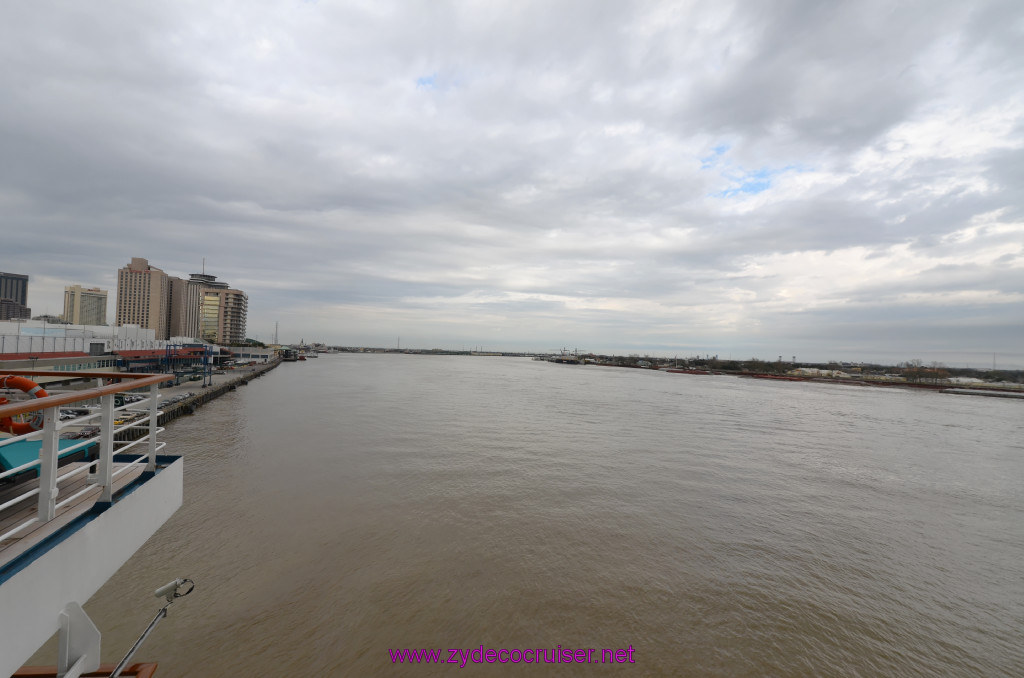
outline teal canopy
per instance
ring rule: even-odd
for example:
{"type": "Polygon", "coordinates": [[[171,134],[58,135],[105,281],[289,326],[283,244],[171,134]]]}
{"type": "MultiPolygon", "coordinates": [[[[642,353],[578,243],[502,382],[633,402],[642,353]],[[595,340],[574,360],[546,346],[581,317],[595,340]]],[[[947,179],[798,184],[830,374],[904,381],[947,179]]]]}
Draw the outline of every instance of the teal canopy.
{"type": "MultiPolygon", "coordinates": [[[[0,447],[0,471],[6,471],[38,459],[43,441],[27,441],[23,440],[0,447]]],[[[59,439],[59,458],[89,450],[90,444],[73,451],[65,452],[64,450],[83,441],[71,439],[59,439]]],[[[27,470],[31,472],[32,468],[27,470]]]]}

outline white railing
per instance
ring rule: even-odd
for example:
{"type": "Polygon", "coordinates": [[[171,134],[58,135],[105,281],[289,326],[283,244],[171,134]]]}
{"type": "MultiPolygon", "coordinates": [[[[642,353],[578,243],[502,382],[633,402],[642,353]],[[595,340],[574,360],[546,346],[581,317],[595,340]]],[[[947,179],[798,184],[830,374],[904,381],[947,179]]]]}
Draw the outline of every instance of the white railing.
{"type": "MultiPolygon", "coordinates": [[[[0,504],[0,511],[8,510],[36,496],[37,508],[35,515],[0,535],[0,544],[34,524],[53,520],[58,510],[89,492],[100,489],[99,502],[112,503],[115,477],[145,463],[145,471],[155,471],[157,456],[167,444],[157,440],[157,434],[164,430],[158,423],[159,382],[174,378],[169,375],[146,375],[118,373],[77,373],[75,377],[118,379],[119,383],[0,406],[0,418],[37,411],[43,411],[43,426],[41,430],[0,440],[0,448],[25,440],[42,440],[39,458],[0,473],[0,482],[38,468],[38,487],[23,492],[0,504]],[[59,447],[60,431],[73,427],[77,428],[99,419],[99,432],[63,449],[59,447]],[[97,444],[97,457],[62,474],[58,463],[61,457],[97,444]],[[60,408],[97,400],[100,406],[90,408],[89,414],[65,421],[60,421],[60,408]],[[142,401],[115,406],[115,394],[148,386],[148,397],[142,401]],[[83,473],[88,473],[85,487],[66,497],[60,497],[61,487],[83,473]],[[114,435],[123,431],[144,428],[145,434],[132,441],[114,441],[114,435]],[[113,456],[127,453],[135,455],[115,470],[113,456]],[[133,419],[120,425],[114,424],[117,412],[130,412],[133,419]],[[141,448],[131,453],[132,448],[141,448]]],[[[5,371],[5,373],[28,376],[69,376],[65,373],[20,370],[5,371]]]]}

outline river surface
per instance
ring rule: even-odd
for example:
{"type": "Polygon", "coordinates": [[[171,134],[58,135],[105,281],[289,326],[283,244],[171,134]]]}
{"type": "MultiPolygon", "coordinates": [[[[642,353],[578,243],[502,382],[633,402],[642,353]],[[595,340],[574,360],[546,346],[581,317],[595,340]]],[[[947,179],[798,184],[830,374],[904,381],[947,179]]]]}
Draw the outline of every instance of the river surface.
{"type": "Polygon", "coordinates": [[[282,366],[167,427],[168,450],[185,456],[185,504],[85,607],[103,633],[104,660],[117,661],[160,606],[151,591],[177,576],[195,579],[195,593],[176,602],[138,656],[160,661],[159,676],[589,675],[688,676],[1024,676],[1024,402],[913,391],[558,365],[512,358],[340,354],[282,366]],[[392,665],[389,649],[422,648],[474,648],[597,649],[633,649],[633,663],[392,665]]]}

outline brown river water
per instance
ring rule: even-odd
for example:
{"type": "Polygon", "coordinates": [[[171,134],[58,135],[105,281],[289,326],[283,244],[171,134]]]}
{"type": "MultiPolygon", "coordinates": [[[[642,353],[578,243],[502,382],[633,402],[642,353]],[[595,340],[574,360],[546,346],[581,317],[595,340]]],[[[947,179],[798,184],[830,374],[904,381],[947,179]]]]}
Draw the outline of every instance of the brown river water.
{"type": "MultiPolygon", "coordinates": [[[[161,606],[151,592],[176,576],[195,580],[195,593],[176,602],[137,657],[160,662],[159,676],[593,675],[688,676],[1020,676],[1024,667],[1024,402],[923,392],[559,365],[512,358],[340,354],[282,366],[167,427],[168,451],[185,455],[185,504],[85,607],[103,633],[104,660],[116,662],[161,606]],[[395,665],[388,650],[413,649],[475,649],[546,649],[517,657],[562,657],[565,649],[633,649],[626,663],[488,663],[395,665]]],[[[35,661],[53,663],[53,641],[35,661]]]]}

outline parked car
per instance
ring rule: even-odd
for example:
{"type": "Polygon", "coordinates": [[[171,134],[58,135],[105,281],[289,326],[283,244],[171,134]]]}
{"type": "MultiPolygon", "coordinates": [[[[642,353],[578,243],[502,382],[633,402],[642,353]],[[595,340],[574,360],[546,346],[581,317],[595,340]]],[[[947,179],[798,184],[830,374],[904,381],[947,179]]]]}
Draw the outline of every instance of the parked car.
{"type": "Polygon", "coordinates": [[[87,438],[99,435],[100,431],[100,427],[96,426],[86,426],[81,429],[79,433],[79,438],[87,438]]]}

